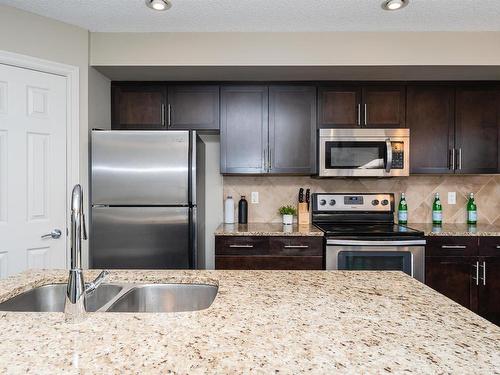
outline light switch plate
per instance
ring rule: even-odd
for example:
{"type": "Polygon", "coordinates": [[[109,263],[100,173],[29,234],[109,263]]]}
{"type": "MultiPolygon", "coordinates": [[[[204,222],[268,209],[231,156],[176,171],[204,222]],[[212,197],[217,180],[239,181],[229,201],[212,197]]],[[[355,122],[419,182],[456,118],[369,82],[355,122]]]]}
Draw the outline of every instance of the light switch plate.
{"type": "Polygon", "coordinates": [[[259,192],[251,192],[251,203],[254,204],[258,204],[259,202],[259,192]]]}
{"type": "Polygon", "coordinates": [[[457,204],[456,203],[456,192],[448,192],[448,204],[453,205],[457,204]]]}

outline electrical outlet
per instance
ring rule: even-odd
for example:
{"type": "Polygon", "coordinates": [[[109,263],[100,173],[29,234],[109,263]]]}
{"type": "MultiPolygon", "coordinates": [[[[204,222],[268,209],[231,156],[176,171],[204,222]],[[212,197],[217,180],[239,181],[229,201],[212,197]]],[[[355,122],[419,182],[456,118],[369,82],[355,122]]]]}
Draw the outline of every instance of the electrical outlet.
{"type": "Polygon", "coordinates": [[[456,203],[456,192],[448,192],[448,204],[451,205],[455,205],[456,203]]]}
{"type": "Polygon", "coordinates": [[[259,192],[251,192],[251,203],[254,204],[258,204],[259,202],[259,192]]]}

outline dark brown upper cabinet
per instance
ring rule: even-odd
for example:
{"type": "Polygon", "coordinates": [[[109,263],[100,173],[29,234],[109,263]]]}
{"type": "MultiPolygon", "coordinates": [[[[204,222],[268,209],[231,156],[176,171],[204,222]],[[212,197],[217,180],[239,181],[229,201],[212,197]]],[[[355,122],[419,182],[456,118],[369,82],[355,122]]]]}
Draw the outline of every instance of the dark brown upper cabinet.
{"type": "Polygon", "coordinates": [[[140,83],[112,83],[112,129],[123,129],[144,130],[153,129],[176,130],[219,130],[219,85],[174,85],[168,86],[163,83],[146,84],[140,83]]]}
{"type": "Polygon", "coordinates": [[[275,85],[277,86],[223,86],[221,92],[221,173],[230,174],[264,174],[268,173],[279,174],[300,174],[309,175],[314,173],[316,156],[316,89],[312,86],[275,85]]]}
{"type": "Polygon", "coordinates": [[[248,174],[257,173],[267,173],[268,149],[268,86],[222,86],[221,91],[221,127],[220,131],[221,173],[234,174],[241,173],[248,174]]]}
{"type": "Polygon", "coordinates": [[[410,130],[410,159],[411,173],[428,173],[445,174],[454,172],[451,158],[454,146],[454,88],[450,86],[436,85],[409,85],[407,89],[407,111],[406,122],[410,130]]]}
{"type": "Polygon", "coordinates": [[[321,87],[318,90],[318,126],[321,128],[355,128],[359,127],[380,128],[398,128],[405,127],[405,122],[406,91],[404,85],[387,84],[387,85],[354,85],[349,85],[321,87]]]}
{"type": "Polygon", "coordinates": [[[406,123],[405,119],[406,107],[406,99],[405,86],[401,85],[384,85],[382,86],[365,86],[362,91],[362,124],[367,127],[374,128],[404,128],[406,123]]]}
{"type": "Polygon", "coordinates": [[[361,126],[361,87],[357,86],[330,86],[328,87],[320,87],[318,90],[318,126],[321,128],[356,128],[361,126]]]}
{"type": "Polygon", "coordinates": [[[473,87],[458,87],[456,91],[455,131],[456,167],[456,172],[465,174],[476,173],[499,173],[499,122],[500,104],[498,91],[493,88],[489,89],[481,86],[473,87]]]}
{"type": "Polygon", "coordinates": [[[112,86],[112,129],[131,129],[135,130],[158,129],[164,128],[166,124],[164,115],[166,99],[166,86],[155,84],[131,84],[127,85],[112,86]]]}
{"type": "Polygon", "coordinates": [[[407,92],[407,123],[410,130],[410,143],[411,173],[430,173],[443,174],[448,173],[479,174],[498,173],[500,165],[499,160],[499,124],[500,108],[498,91],[480,84],[470,87],[452,85],[426,84],[408,85],[407,92]]]}
{"type": "Polygon", "coordinates": [[[180,85],[176,86],[168,86],[167,124],[169,129],[176,130],[219,130],[219,86],[209,85],[202,85],[198,86],[188,85],[180,85]]]}
{"type": "Polygon", "coordinates": [[[272,173],[303,174],[313,174],[316,167],[316,88],[312,86],[296,86],[282,85],[269,87],[269,154],[268,171],[272,173]]]}

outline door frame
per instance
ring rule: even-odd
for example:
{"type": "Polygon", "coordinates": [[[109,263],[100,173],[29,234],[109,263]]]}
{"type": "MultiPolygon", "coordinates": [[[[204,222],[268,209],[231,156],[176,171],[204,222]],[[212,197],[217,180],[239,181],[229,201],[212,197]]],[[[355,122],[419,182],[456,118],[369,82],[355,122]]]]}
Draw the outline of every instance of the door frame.
{"type": "MultiPolygon", "coordinates": [[[[80,151],[80,138],[79,133],[80,127],[79,114],[79,67],[65,64],[21,54],[0,50],[0,64],[27,69],[60,76],[65,77],[67,82],[66,89],[66,190],[65,205],[66,229],[70,227],[70,215],[67,208],[68,199],[74,185],[79,183],[80,177],[79,159],[80,151]]],[[[70,248],[70,239],[67,234],[66,241],[65,263],[68,268],[70,259],[68,252],[70,248]]]]}

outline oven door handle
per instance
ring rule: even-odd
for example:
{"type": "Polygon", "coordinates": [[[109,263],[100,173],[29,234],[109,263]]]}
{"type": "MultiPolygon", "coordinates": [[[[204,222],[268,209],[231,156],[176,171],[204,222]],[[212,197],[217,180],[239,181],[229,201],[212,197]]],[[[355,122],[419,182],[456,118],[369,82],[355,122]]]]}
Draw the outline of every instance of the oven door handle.
{"type": "Polygon", "coordinates": [[[393,157],[392,152],[392,144],[390,138],[386,139],[387,156],[386,167],[385,169],[387,173],[390,173],[392,166],[392,161],[393,157]]]}
{"type": "Polygon", "coordinates": [[[331,245],[354,246],[412,246],[417,245],[421,246],[426,245],[426,240],[401,240],[393,241],[389,240],[387,241],[375,240],[371,241],[363,240],[353,240],[331,239],[327,239],[327,245],[331,245]]]}

